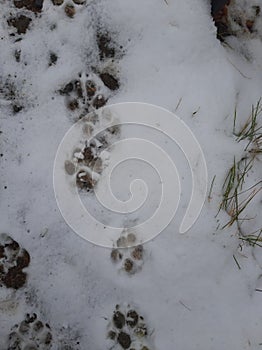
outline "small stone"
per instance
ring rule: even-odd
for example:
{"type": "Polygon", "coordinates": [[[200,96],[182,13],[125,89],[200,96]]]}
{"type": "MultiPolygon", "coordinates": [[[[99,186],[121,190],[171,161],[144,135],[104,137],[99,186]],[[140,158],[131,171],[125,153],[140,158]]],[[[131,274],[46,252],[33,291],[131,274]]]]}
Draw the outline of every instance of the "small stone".
{"type": "Polygon", "coordinates": [[[131,343],[131,339],[129,335],[128,334],[124,332],[120,332],[118,336],[118,340],[117,338],[119,344],[121,345],[123,349],[128,349],[130,347],[131,343]]]}
{"type": "Polygon", "coordinates": [[[74,6],[70,4],[66,4],[65,8],[65,12],[68,17],[73,18],[76,12],[75,8],[74,6]]]}

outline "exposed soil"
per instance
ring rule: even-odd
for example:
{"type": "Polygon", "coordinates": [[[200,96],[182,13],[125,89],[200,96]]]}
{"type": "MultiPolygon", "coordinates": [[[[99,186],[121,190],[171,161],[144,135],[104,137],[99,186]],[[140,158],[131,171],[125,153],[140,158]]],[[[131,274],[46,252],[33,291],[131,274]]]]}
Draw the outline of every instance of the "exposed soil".
{"type": "Polygon", "coordinates": [[[44,0],[14,0],[14,3],[15,7],[20,8],[18,9],[25,8],[35,13],[40,12],[42,11],[43,3],[44,0]]]}
{"type": "Polygon", "coordinates": [[[22,15],[18,15],[17,17],[11,18],[8,20],[8,24],[11,26],[15,27],[17,29],[17,33],[20,34],[25,34],[32,20],[32,19],[26,16],[22,15]]]}

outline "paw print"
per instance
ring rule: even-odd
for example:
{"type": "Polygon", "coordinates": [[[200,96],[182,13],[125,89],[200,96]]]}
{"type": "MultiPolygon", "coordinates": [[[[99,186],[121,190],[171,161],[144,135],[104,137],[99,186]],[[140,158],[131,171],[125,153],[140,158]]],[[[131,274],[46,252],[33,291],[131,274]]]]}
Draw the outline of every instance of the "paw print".
{"type": "Polygon", "coordinates": [[[148,333],[148,328],[143,317],[133,308],[130,307],[130,305],[125,306],[125,305],[122,306],[116,305],[112,318],[109,324],[108,338],[112,345],[110,349],[118,349],[141,350],[153,350],[152,345],[150,345],[150,337],[148,333]]]}
{"type": "Polygon", "coordinates": [[[89,137],[95,135],[90,141],[83,140],[79,143],[79,147],[76,147],[72,154],[71,159],[65,161],[64,167],[67,174],[76,184],[79,189],[89,192],[93,190],[99,179],[104,168],[107,164],[109,153],[104,151],[103,157],[100,155],[103,150],[108,147],[114,138],[118,136],[120,131],[119,126],[111,125],[110,120],[107,120],[105,130],[97,135],[95,134],[98,127],[104,124],[99,116],[95,113],[90,113],[89,115],[81,119],[83,134],[89,137]]]}
{"type": "Polygon", "coordinates": [[[62,7],[63,8],[65,13],[69,18],[73,18],[74,17],[76,13],[78,8],[84,5],[86,1],[84,0],[74,0],[65,2],[64,0],[52,0],[53,4],[53,5],[62,7]]]}
{"type": "Polygon", "coordinates": [[[141,269],[144,262],[144,257],[145,253],[144,249],[142,245],[136,245],[136,237],[134,233],[125,233],[125,230],[120,238],[116,241],[117,248],[114,248],[111,252],[111,259],[114,264],[120,266],[120,270],[124,270],[127,274],[131,275],[136,273],[141,269]]]}
{"type": "Polygon", "coordinates": [[[29,266],[30,260],[30,255],[25,249],[21,248],[19,244],[8,235],[3,233],[0,236],[0,286],[4,286],[8,288],[18,289],[24,286],[26,282],[27,278],[27,274],[22,270],[29,266]]]}
{"type": "Polygon", "coordinates": [[[68,109],[72,111],[79,110],[84,110],[87,112],[98,109],[104,106],[107,102],[108,98],[112,96],[112,92],[113,92],[119,89],[119,83],[117,78],[110,72],[105,70],[100,73],[89,73],[91,74],[80,73],[78,79],[73,80],[68,83],[60,90],[60,94],[66,96],[66,104],[68,109]]]}
{"type": "Polygon", "coordinates": [[[44,323],[38,319],[35,313],[31,315],[27,314],[24,320],[19,324],[13,327],[9,336],[8,343],[8,350],[49,350],[52,345],[52,335],[51,330],[49,325],[44,323]]]}

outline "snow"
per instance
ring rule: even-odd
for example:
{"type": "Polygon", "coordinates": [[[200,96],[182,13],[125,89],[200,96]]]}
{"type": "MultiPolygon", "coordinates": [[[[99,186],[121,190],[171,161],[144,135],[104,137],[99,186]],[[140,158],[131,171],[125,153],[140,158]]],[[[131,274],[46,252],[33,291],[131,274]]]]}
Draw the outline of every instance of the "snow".
{"type": "MultiPolygon", "coordinates": [[[[139,310],[153,331],[150,341],[156,349],[260,349],[262,321],[261,293],[254,290],[261,287],[262,249],[245,246],[240,251],[236,225],[221,231],[222,226],[229,221],[229,217],[223,210],[216,217],[222,198],[221,190],[227,171],[232,165],[234,157],[241,159],[245,146],[243,142],[237,143],[233,134],[234,109],[237,109],[237,129],[245,123],[251,108],[261,96],[262,86],[262,20],[261,14],[256,24],[260,34],[250,35],[243,33],[228,39],[228,45],[222,45],[216,38],[216,30],[210,15],[209,1],[146,0],[120,1],[101,0],[77,7],[75,18],[67,18],[62,7],[54,7],[51,1],[45,0],[41,16],[33,17],[30,28],[20,41],[8,34],[14,31],[6,22],[10,12],[28,14],[27,10],[17,10],[8,2],[1,2],[0,50],[1,54],[0,75],[4,81],[9,76],[18,88],[18,100],[26,105],[22,111],[13,115],[5,96],[0,95],[0,149],[4,156],[0,158],[1,180],[1,231],[9,234],[31,254],[27,286],[15,292],[0,287],[0,349],[6,350],[8,335],[13,325],[22,321],[25,313],[36,312],[42,320],[50,324],[54,338],[53,349],[61,349],[63,344],[79,350],[94,349],[110,349],[110,343],[106,337],[108,324],[116,304],[129,303],[139,310]],[[124,127],[123,136],[146,136],[178,160],[176,164],[183,178],[181,203],[175,218],[162,233],[144,246],[146,253],[142,268],[133,275],[128,275],[110,262],[110,249],[96,246],[82,239],[69,228],[61,215],[57,205],[53,188],[53,166],[58,147],[65,134],[74,123],[76,114],[66,109],[65,100],[57,91],[81,72],[88,73],[93,66],[102,68],[106,65],[120,77],[121,88],[109,98],[108,104],[136,101],[158,105],[178,115],[191,129],[202,147],[207,164],[210,188],[212,178],[216,175],[210,201],[206,200],[199,219],[188,232],[179,235],[179,228],[191,191],[189,168],[179,149],[169,140],[148,131],[124,127]],[[98,25],[112,33],[113,41],[123,46],[123,53],[112,62],[99,62],[95,36],[98,25]],[[50,51],[58,55],[57,65],[48,66],[50,51]],[[13,55],[16,49],[21,50],[21,61],[17,63],[13,55]],[[234,260],[233,254],[241,267],[241,271],[234,260]],[[50,30],[55,23],[56,29],[50,30]]],[[[130,183],[125,180],[128,172],[131,179],[144,177],[150,192],[158,179],[138,162],[131,162],[128,168],[124,167],[111,185],[121,199],[126,197],[130,183]]],[[[251,206],[248,214],[256,218],[245,225],[245,230],[252,232],[261,227],[261,192],[251,206]]],[[[160,190],[155,186],[149,207],[142,212],[141,217],[133,215],[127,223],[152,215],[160,190]]],[[[257,161],[248,181],[254,183],[261,178],[261,162],[257,161]]],[[[99,212],[106,221],[122,225],[124,219],[99,212]]],[[[92,195],[86,199],[88,206],[98,210],[92,195]]],[[[118,156],[117,147],[113,147],[111,157],[118,156]]],[[[246,2],[241,0],[240,9],[246,2]]],[[[252,0],[253,5],[261,4],[252,0]]],[[[106,93],[106,87],[100,91],[106,93]]]]}

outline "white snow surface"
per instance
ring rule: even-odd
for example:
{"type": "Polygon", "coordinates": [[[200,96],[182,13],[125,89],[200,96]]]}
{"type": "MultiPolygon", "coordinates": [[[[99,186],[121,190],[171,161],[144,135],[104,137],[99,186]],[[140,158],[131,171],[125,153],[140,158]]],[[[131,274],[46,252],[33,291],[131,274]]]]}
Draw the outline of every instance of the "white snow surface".
{"type": "MultiPolygon", "coordinates": [[[[0,350],[6,350],[8,335],[12,326],[22,320],[25,313],[36,312],[42,320],[50,324],[54,339],[52,349],[62,349],[63,342],[78,350],[101,350],[110,348],[107,337],[107,325],[116,304],[127,302],[135,306],[145,317],[152,332],[151,339],[155,349],[183,349],[196,350],[247,349],[258,350],[262,341],[262,294],[254,290],[261,287],[262,249],[245,246],[240,252],[236,226],[220,230],[230,218],[223,211],[216,217],[222,197],[221,189],[225,176],[235,157],[240,160],[245,146],[237,142],[232,132],[235,107],[237,111],[237,128],[244,124],[252,107],[262,95],[262,52],[261,35],[246,35],[231,39],[231,47],[221,44],[216,38],[216,30],[210,14],[210,3],[204,0],[162,0],[105,0],[93,1],[78,7],[74,19],[67,18],[62,9],[45,0],[41,16],[34,17],[26,34],[21,35],[22,41],[15,42],[16,37],[8,35],[14,30],[5,23],[10,13],[17,12],[8,1],[1,1],[0,54],[0,75],[3,80],[10,76],[18,88],[21,99],[27,107],[13,116],[4,99],[1,95],[0,148],[3,155],[0,159],[1,179],[0,196],[1,231],[9,234],[31,254],[31,262],[28,268],[28,281],[25,287],[15,292],[0,287],[0,350]],[[178,228],[189,197],[190,188],[186,188],[178,214],[168,227],[157,237],[145,245],[146,257],[141,271],[131,276],[119,272],[111,262],[109,249],[95,246],[76,235],[66,224],[58,209],[53,189],[53,166],[57,148],[64,135],[73,123],[72,113],[67,110],[64,100],[56,91],[81,72],[88,72],[91,66],[98,64],[98,50],[94,40],[97,22],[112,34],[115,42],[123,47],[124,54],[114,62],[121,84],[120,89],[107,103],[138,101],[158,105],[175,113],[191,128],[198,140],[206,157],[210,187],[212,179],[216,174],[211,200],[206,202],[198,221],[186,234],[178,234],[178,228]],[[57,65],[48,66],[49,54],[52,50],[58,57],[57,65]],[[21,62],[15,62],[14,53],[16,49],[21,49],[21,62]],[[241,271],[234,260],[233,254],[241,266],[241,271]],[[53,23],[57,26],[55,30],[49,30],[53,23]]],[[[252,232],[261,227],[261,193],[249,211],[255,219],[249,223],[248,230],[252,232]]],[[[254,184],[261,176],[261,161],[257,162],[250,180],[254,184]]],[[[185,160],[178,155],[181,170],[187,179],[188,167],[185,160]]],[[[140,165],[132,163],[132,173],[139,177],[140,165]]],[[[176,153],[171,142],[165,146],[172,157],[176,153]]],[[[95,198],[90,198],[87,205],[95,205],[95,198]]],[[[257,27],[262,28],[260,16],[257,27]]],[[[160,146],[165,142],[159,137],[160,146]]],[[[18,13],[29,13],[25,9],[18,13]]],[[[128,136],[128,128],[123,133],[128,136]]]]}

